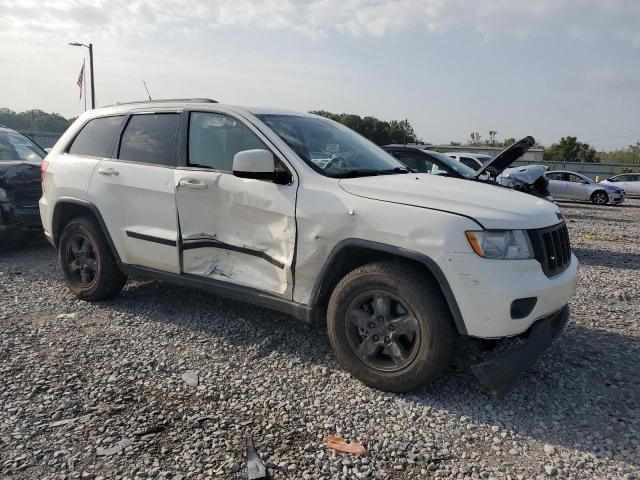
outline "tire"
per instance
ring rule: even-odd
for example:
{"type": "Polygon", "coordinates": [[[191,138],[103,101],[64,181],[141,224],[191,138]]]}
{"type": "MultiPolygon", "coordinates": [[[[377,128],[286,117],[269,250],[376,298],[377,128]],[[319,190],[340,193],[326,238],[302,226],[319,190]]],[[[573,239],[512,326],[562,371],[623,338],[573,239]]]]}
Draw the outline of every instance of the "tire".
{"type": "Polygon", "coordinates": [[[603,205],[607,204],[609,200],[606,192],[601,190],[599,190],[594,192],[591,196],[591,200],[593,204],[598,205],[603,205]]]}
{"type": "Polygon", "coordinates": [[[127,278],[119,269],[105,237],[95,221],[87,217],[79,217],[71,220],[63,229],[58,244],[58,250],[60,265],[68,288],[80,299],[90,301],[97,301],[109,299],[115,296],[122,290],[127,278]]]}
{"type": "Polygon", "coordinates": [[[369,386],[386,391],[403,392],[414,390],[436,378],[450,363],[456,338],[451,313],[437,283],[419,270],[406,265],[388,262],[368,264],[351,271],[336,286],[329,301],[327,316],[329,337],[339,362],[356,378],[369,386]],[[412,327],[415,333],[403,336],[403,332],[409,331],[412,327]],[[390,301],[383,300],[386,294],[390,301]]]}

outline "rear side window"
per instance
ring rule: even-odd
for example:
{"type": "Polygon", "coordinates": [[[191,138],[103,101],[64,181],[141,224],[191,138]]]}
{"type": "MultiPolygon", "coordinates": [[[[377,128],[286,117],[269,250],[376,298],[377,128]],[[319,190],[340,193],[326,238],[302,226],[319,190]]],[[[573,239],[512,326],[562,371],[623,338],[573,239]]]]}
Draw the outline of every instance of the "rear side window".
{"type": "Polygon", "coordinates": [[[110,157],[112,152],[113,141],[119,130],[123,116],[112,116],[93,119],[84,126],[74,140],[71,146],[68,150],[68,153],[78,155],[100,157],[110,157]]]}
{"type": "Polygon", "coordinates": [[[172,113],[160,114],[141,114],[132,116],[123,133],[118,156],[119,159],[167,166],[172,166],[172,155],[180,114],[172,113]]]}

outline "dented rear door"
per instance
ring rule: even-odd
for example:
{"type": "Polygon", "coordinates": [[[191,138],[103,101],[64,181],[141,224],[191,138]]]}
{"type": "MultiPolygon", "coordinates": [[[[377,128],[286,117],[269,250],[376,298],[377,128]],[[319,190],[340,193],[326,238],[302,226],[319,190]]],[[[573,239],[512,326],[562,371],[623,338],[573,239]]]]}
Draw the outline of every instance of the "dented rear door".
{"type": "Polygon", "coordinates": [[[239,151],[258,148],[271,150],[263,136],[249,124],[229,114],[213,112],[189,112],[189,128],[185,135],[183,165],[175,170],[176,199],[181,240],[180,248],[182,272],[258,289],[290,299],[293,291],[292,270],[296,235],[295,208],[297,181],[295,177],[291,185],[277,185],[269,181],[235,177],[232,172],[233,156],[239,151]]]}

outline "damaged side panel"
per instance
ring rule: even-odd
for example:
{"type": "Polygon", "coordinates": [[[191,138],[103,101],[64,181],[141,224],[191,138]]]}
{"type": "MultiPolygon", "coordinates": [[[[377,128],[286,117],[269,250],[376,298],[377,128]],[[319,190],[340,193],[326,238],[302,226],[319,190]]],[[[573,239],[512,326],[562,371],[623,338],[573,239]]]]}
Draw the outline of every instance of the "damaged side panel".
{"type": "Polygon", "coordinates": [[[459,231],[478,227],[469,219],[429,209],[418,209],[423,222],[408,221],[407,208],[418,208],[386,202],[376,202],[346,193],[335,183],[333,193],[325,184],[316,189],[310,184],[300,191],[298,202],[298,249],[296,263],[296,282],[293,300],[306,305],[311,299],[311,295],[317,280],[332,251],[340,239],[374,239],[378,242],[393,245],[413,251],[417,251],[437,262],[446,251],[469,251],[464,235],[456,237],[449,236],[451,221],[460,223],[459,231]]]}
{"type": "Polygon", "coordinates": [[[295,213],[296,185],[278,185],[265,181],[237,178],[230,173],[215,171],[179,169],[175,171],[177,188],[176,198],[181,237],[182,272],[252,287],[291,299],[293,286],[291,269],[294,257],[296,230],[295,213]],[[189,185],[198,184],[199,188],[184,187],[187,181],[189,185]]]}

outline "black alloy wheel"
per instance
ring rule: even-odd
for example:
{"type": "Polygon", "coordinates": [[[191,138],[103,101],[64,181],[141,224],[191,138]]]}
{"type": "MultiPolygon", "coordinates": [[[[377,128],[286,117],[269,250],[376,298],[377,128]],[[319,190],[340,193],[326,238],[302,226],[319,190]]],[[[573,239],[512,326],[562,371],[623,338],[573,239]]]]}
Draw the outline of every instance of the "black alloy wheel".
{"type": "Polygon", "coordinates": [[[403,369],[413,361],[420,347],[420,325],[413,312],[396,296],[388,292],[380,290],[373,290],[360,295],[350,304],[348,312],[348,322],[345,323],[347,339],[356,356],[369,367],[378,370],[389,372],[397,371],[403,369]]]}
{"type": "Polygon", "coordinates": [[[89,286],[96,279],[97,267],[97,261],[95,248],[87,237],[80,233],[75,233],[69,240],[66,246],[65,258],[70,274],[76,282],[85,286],[89,286]]]}

